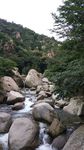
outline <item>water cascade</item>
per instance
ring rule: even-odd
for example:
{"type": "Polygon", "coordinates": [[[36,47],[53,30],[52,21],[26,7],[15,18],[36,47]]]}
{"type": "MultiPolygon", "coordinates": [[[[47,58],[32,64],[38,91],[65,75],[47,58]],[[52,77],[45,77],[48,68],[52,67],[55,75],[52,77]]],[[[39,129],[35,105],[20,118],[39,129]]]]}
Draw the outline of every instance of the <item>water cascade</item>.
{"type": "MultiPolygon", "coordinates": [[[[35,103],[36,99],[36,96],[34,92],[29,90],[26,90],[25,92],[25,88],[22,92],[25,96],[25,100],[24,104],[25,102],[25,106],[22,110],[16,111],[12,110],[11,107],[6,105],[7,104],[3,105],[0,105],[0,110],[3,112],[7,112],[11,114],[13,118],[16,118],[21,116],[25,116],[25,115],[30,113],[31,115],[32,111],[31,112],[32,108],[31,106],[35,103]]],[[[45,132],[46,130],[46,124],[42,123],[39,123],[40,129],[39,138],[41,142],[41,145],[37,148],[35,149],[38,150],[54,150],[49,143],[49,135],[45,132]]],[[[8,150],[8,133],[4,134],[0,134],[0,143],[2,144],[3,148],[3,150],[8,150]]]]}

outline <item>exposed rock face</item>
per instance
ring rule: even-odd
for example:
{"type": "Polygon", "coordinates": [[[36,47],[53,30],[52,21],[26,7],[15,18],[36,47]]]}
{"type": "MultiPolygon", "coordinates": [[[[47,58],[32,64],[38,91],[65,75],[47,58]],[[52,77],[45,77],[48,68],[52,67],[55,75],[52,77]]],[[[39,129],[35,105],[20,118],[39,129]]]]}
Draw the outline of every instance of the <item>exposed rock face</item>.
{"type": "Polygon", "coordinates": [[[43,121],[46,122],[51,123],[54,117],[54,111],[53,107],[52,107],[47,103],[40,103],[36,105],[35,105],[33,109],[33,115],[35,119],[39,121],[43,121]]]}
{"type": "Polygon", "coordinates": [[[84,125],[81,126],[76,130],[72,133],[69,139],[63,149],[64,150],[84,150],[84,125]]]}
{"type": "Polygon", "coordinates": [[[20,39],[21,37],[21,36],[20,32],[16,32],[16,36],[15,34],[16,38],[16,39],[20,39]]]}
{"type": "Polygon", "coordinates": [[[71,98],[69,105],[64,107],[63,110],[71,114],[80,116],[83,115],[84,115],[84,101],[83,103],[84,97],[73,97],[75,98],[71,98]]]}
{"type": "Polygon", "coordinates": [[[49,132],[52,137],[56,137],[57,136],[65,130],[65,128],[61,122],[57,119],[55,118],[51,124],[48,130],[48,134],[49,132]]]}
{"type": "MultiPolygon", "coordinates": [[[[62,149],[66,143],[67,142],[67,138],[66,135],[63,134],[58,136],[53,140],[52,145],[52,147],[58,149],[58,150],[62,150],[62,149]]],[[[67,150],[68,150],[68,149],[67,148],[67,150]]]]}
{"type": "Polygon", "coordinates": [[[4,43],[3,47],[4,53],[8,56],[14,52],[14,48],[15,48],[13,40],[9,40],[9,41],[4,43]]]}
{"type": "Polygon", "coordinates": [[[6,76],[2,77],[0,81],[1,81],[1,84],[4,91],[9,91],[14,90],[15,91],[19,91],[19,88],[15,81],[10,77],[9,76],[6,76]]]}
{"type": "Polygon", "coordinates": [[[8,95],[7,102],[7,104],[14,104],[18,102],[21,102],[25,100],[25,97],[21,94],[18,92],[14,91],[10,91],[7,95],[8,95]]]}
{"type": "Polygon", "coordinates": [[[36,71],[37,70],[31,69],[28,73],[28,74],[25,80],[25,84],[29,87],[36,87],[42,83],[42,78],[41,74],[36,71]]]}
{"type": "Polygon", "coordinates": [[[38,144],[38,126],[35,121],[32,120],[27,118],[17,118],[19,119],[15,119],[9,131],[9,139],[8,137],[9,145],[9,149],[12,150],[28,150],[35,149],[35,148],[38,144]]]}
{"type": "Polygon", "coordinates": [[[12,122],[11,115],[7,113],[1,112],[0,113],[0,133],[4,133],[8,132],[12,122]]]}

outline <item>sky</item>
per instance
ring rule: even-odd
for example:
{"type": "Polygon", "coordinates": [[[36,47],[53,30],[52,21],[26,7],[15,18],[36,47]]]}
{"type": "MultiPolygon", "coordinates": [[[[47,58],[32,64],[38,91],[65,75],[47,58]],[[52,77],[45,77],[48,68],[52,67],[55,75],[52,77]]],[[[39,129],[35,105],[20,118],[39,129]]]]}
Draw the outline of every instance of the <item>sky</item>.
{"type": "Polygon", "coordinates": [[[32,30],[36,32],[36,33],[43,34],[49,36],[53,36],[49,30],[53,28],[53,25],[54,21],[51,14],[52,12],[56,12],[57,8],[62,4],[62,0],[0,0],[0,18],[2,19],[6,19],[8,21],[23,25],[25,27],[27,27],[32,30]]]}

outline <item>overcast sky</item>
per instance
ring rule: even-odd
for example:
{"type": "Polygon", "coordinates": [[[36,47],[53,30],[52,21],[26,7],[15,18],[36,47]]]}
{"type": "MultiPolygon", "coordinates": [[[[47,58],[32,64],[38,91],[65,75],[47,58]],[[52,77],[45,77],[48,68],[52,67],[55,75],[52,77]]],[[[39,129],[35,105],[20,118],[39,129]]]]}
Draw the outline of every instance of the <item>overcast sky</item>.
{"type": "Polygon", "coordinates": [[[49,29],[53,28],[53,22],[54,22],[51,15],[52,12],[56,12],[57,6],[58,8],[61,3],[62,5],[62,0],[0,0],[0,18],[5,19],[12,22],[12,21],[16,23],[21,24],[25,27],[27,27],[33,30],[38,33],[43,34],[50,36],[53,36],[50,33],[49,29]]]}

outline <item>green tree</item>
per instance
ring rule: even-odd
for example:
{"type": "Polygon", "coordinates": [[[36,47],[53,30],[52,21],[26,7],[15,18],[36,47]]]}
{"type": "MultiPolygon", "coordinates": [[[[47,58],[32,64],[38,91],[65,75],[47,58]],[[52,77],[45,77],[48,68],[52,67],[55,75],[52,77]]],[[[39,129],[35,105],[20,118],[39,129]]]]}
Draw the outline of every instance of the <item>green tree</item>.
{"type": "Polygon", "coordinates": [[[54,19],[54,27],[52,31],[56,33],[61,37],[65,37],[67,38],[63,43],[59,50],[58,54],[54,57],[53,61],[49,62],[48,68],[46,72],[46,73],[50,78],[50,79],[56,83],[56,90],[57,90],[65,95],[69,95],[70,96],[75,95],[84,94],[84,0],[65,0],[63,4],[58,9],[58,15],[57,13],[53,13],[52,15],[54,19]]]}
{"type": "Polygon", "coordinates": [[[84,20],[84,0],[65,0],[63,4],[63,5],[58,8],[59,14],[60,15],[56,15],[54,12],[52,15],[54,19],[54,25],[53,32],[56,32],[59,36],[60,37],[65,38],[63,37],[67,37],[68,40],[69,38],[69,44],[71,44],[73,50],[74,49],[83,51],[84,47],[84,20]]]}
{"type": "Polygon", "coordinates": [[[9,75],[10,75],[10,70],[14,68],[12,67],[16,67],[17,65],[15,62],[7,58],[0,57],[0,76],[9,75]]]}

